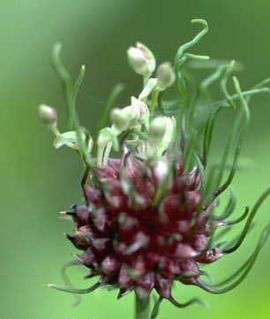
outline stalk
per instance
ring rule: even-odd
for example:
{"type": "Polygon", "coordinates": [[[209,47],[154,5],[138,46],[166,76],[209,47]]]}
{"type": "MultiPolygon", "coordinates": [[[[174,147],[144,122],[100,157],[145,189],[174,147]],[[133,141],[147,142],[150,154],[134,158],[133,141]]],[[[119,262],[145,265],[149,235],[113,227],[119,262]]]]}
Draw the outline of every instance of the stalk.
{"type": "Polygon", "coordinates": [[[135,292],[135,319],[150,319],[150,296],[146,297],[139,297],[135,292]]]}

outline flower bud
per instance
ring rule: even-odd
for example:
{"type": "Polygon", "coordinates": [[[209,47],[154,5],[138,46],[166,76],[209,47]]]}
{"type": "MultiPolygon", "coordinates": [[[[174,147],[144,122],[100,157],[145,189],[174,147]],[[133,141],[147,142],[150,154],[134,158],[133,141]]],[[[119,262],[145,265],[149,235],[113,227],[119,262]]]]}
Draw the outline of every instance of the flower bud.
{"type": "Polygon", "coordinates": [[[131,66],[135,72],[143,76],[148,77],[152,74],[155,69],[156,66],[156,62],[153,54],[147,47],[140,43],[136,43],[136,47],[130,47],[127,52],[128,60],[131,66]]]}
{"type": "Polygon", "coordinates": [[[131,105],[134,114],[137,114],[135,118],[137,122],[142,123],[144,123],[148,121],[149,115],[149,110],[146,104],[140,100],[134,97],[131,97],[131,105]]]}
{"type": "Polygon", "coordinates": [[[118,108],[116,108],[112,110],[111,115],[111,120],[112,122],[115,126],[117,130],[121,131],[125,130],[128,126],[129,122],[129,118],[127,118],[125,112],[122,112],[124,111],[118,108]]]}
{"type": "Polygon", "coordinates": [[[175,80],[175,74],[171,65],[169,62],[165,62],[158,67],[157,72],[157,80],[158,80],[157,84],[158,88],[162,91],[173,85],[173,84],[175,80]]]}
{"type": "Polygon", "coordinates": [[[57,120],[57,113],[55,109],[49,106],[43,104],[39,106],[39,116],[43,123],[44,122],[46,124],[55,124],[57,120]]]}
{"type": "Polygon", "coordinates": [[[158,181],[160,182],[164,181],[167,176],[168,176],[169,170],[168,163],[164,160],[158,160],[155,165],[154,168],[154,174],[158,181]]]}
{"type": "Polygon", "coordinates": [[[156,141],[161,141],[163,138],[166,132],[167,126],[166,118],[164,117],[155,117],[157,118],[153,119],[150,125],[150,130],[149,132],[150,138],[156,141]]]}

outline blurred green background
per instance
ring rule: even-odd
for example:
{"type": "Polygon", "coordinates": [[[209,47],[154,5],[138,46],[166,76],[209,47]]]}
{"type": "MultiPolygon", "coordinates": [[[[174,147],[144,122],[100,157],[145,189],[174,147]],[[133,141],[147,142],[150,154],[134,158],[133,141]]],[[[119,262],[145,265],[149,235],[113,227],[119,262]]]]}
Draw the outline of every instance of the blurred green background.
{"type": "MultiPolygon", "coordinates": [[[[81,199],[79,183],[81,169],[79,161],[68,151],[57,152],[52,148],[50,135],[37,119],[37,107],[41,102],[56,106],[61,111],[65,110],[60,85],[50,66],[50,54],[53,43],[60,40],[63,44],[65,60],[75,75],[81,63],[86,64],[88,71],[81,95],[79,108],[85,125],[91,127],[100,113],[110,90],[115,83],[124,82],[128,86],[121,102],[126,103],[129,95],[138,93],[140,79],[128,68],[125,52],[128,47],[138,40],[150,46],[157,56],[159,62],[172,59],[178,46],[192,36],[196,30],[189,23],[191,18],[205,18],[209,21],[211,32],[194,51],[216,57],[241,60],[244,64],[245,70],[240,77],[244,89],[270,75],[270,0],[177,0],[173,1],[153,0],[37,0],[0,0],[0,128],[1,146],[0,161],[1,177],[0,196],[1,200],[0,255],[0,319],[132,319],[132,296],[116,301],[114,292],[101,291],[84,297],[81,305],[76,308],[72,307],[73,299],[70,295],[47,289],[44,285],[49,282],[60,282],[60,266],[70,258],[75,249],[61,235],[72,228],[68,222],[59,220],[56,213],[81,199]]],[[[200,296],[209,304],[208,309],[196,306],[181,311],[164,302],[159,318],[180,318],[191,319],[198,318],[265,319],[270,318],[270,265],[270,241],[247,280],[237,289],[223,296],[212,296],[191,287],[180,287],[175,293],[184,301],[193,295],[200,296]]],[[[257,197],[270,183],[270,147],[269,143],[270,129],[270,97],[257,97],[252,104],[252,124],[247,135],[243,156],[251,158],[250,165],[240,171],[233,185],[239,196],[239,211],[247,204],[252,204],[257,197]]],[[[257,227],[248,240],[234,256],[229,256],[212,267],[216,278],[220,278],[233,271],[251,252],[263,224],[270,220],[270,199],[262,208],[257,227]]],[[[84,282],[80,281],[84,271],[71,270],[76,286],[82,287],[84,282]]],[[[229,133],[224,122],[218,134],[224,135],[229,133]]],[[[64,121],[63,111],[60,120],[64,121]]]]}

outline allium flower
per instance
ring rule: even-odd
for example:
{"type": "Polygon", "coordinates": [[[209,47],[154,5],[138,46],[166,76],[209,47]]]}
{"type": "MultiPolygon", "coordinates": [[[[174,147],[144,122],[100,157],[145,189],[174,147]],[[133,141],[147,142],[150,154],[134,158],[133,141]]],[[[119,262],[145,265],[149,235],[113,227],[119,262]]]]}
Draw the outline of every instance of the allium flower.
{"type": "Polygon", "coordinates": [[[135,47],[130,47],[127,52],[127,55],[129,63],[136,73],[145,77],[150,77],[154,71],[156,66],[156,63],[155,58],[151,50],[141,43],[137,42],[135,47]]]}
{"type": "Polygon", "coordinates": [[[172,85],[175,81],[175,74],[170,63],[166,62],[165,62],[158,67],[157,74],[157,84],[158,88],[162,91],[165,90],[172,85]]]}
{"type": "MultiPolygon", "coordinates": [[[[54,147],[67,146],[79,153],[85,166],[82,182],[83,202],[62,213],[66,217],[71,217],[74,223],[74,232],[66,236],[80,252],[70,265],[78,264],[86,267],[89,271],[87,278],[97,277],[96,284],[86,289],[74,289],[66,278],[67,287],[50,285],[60,290],[81,294],[88,293],[102,286],[109,286],[119,290],[118,298],[135,291],[136,301],[136,318],[156,318],[162,300],[166,299],[180,308],[200,301],[195,298],[182,304],[173,297],[173,287],[177,282],[186,285],[193,285],[215,294],[227,292],[241,283],[253,265],[270,232],[269,224],[263,231],[254,251],[243,265],[228,278],[216,284],[210,283],[202,265],[213,263],[238,249],[248,233],[258,210],[270,193],[270,189],[266,190],[251,209],[246,207],[239,218],[227,220],[236,208],[235,196],[230,187],[236,171],[243,135],[249,121],[249,109],[247,103],[252,95],[270,91],[264,85],[265,81],[251,90],[242,93],[238,79],[231,74],[237,70],[236,62],[207,62],[209,57],[186,53],[209,31],[205,20],[193,20],[203,26],[202,31],[191,41],[180,47],[176,56],[174,70],[169,63],[162,64],[158,69],[156,78],[148,78],[138,98],[132,97],[129,106],[111,109],[111,126],[100,127],[95,141],[87,130],[81,126],[75,110],[75,101],[85,70],[83,66],[75,84],[61,62],[59,44],[55,47],[53,55],[54,64],[63,82],[70,112],[69,131],[61,133],[57,127],[57,115],[53,109],[42,106],[40,112],[55,136],[54,147]],[[215,121],[221,110],[227,110],[235,113],[235,120],[219,163],[213,162],[209,154],[213,137],[215,121]],[[193,69],[201,66],[206,69],[215,66],[215,71],[194,87],[194,81],[190,81],[193,69]],[[246,221],[238,238],[230,242],[222,240],[233,225],[242,222],[246,221]],[[215,103],[211,99],[211,85],[219,80],[223,98],[215,103]],[[174,84],[176,99],[166,100],[162,92],[174,84]],[[149,312],[150,297],[155,290],[159,297],[149,312]],[[229,93],[227,84],[232,79],[235,90],[234,94],[229,93]],[[221,214],[222,202],[227,196],[229,200],[221,214]]],[[[145,46],[137,45],[137,49],[128,49],[129,58],[142,55],[144,50],[150,57],[153,65],[155,58],[145,46]]],[[[136,72],[146,77],[144,72],[139,72],[132,61],[132,65],[136,72]]],[[[151,71],[146,73],[150,77],[155,67],[151,67],[151,71]]],[[[119,90],[118,86],[112,96],[119,90]]]]}

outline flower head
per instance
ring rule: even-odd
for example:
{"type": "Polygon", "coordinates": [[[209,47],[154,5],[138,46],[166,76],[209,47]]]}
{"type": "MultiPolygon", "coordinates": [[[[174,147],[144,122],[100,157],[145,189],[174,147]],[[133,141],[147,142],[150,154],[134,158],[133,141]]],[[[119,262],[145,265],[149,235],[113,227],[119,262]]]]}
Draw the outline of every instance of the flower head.
{"type": "Polygon", "coordinates": [[[85,184],[84,189],[86,196],[85,206],[75,206],[71,214],[76,225],[75,234],[68,237],[76,247],[82,250],[83,254],[78,257],[81,262],[90,269],[91,275],[98,275],[102,284],[108,284],[119,287],[121,293],[128,291],[135,290],[139,293],[150,294],[154,288],[163,298],[171,298],[171,290],[174,280],[179,280],[185,282],[196,282],[200,275],[200,262],[205,263],[213,262],[222,255],[218,248],[210,246],[210,234],[213,229],[210,218],[210,208],[203,209],[197,217],[201,198],[201,177],[198,170],[185,174],[183,170],[183,162],[176,163],[172,170],[174,176],[168,179],[165,191],[157,201],[156,197],[165,182],[159,171],[160,167],[158,162],[148,165],[143,161],[128,155],[122,159],[110,159],[107,165],[98,168],[97,175],[99,181],[98,185],[85,184]]]}
{"type": "MultiPolygon", "coordinates": [[[[215,73],[204,79],[194,91],[184,70],[189,68],[188,62],[206,63],[203,57],[185,52],[192,42],[179,48],[176,58],[175,74],[170,64],[162,64],[157,70],[157,79],[150,78],[155,68],[155,59],[151,51],[141,44],[127,50],[130,63],[136,72],[148,78],[139,97],[132,97],[129,106],[113,108],[110,114],[111,125],[100,129],[94,141],[87,129],[81,126],[74,109],[69,115],[73,130],[62,133],[55,131],[56,138],[54,143],[56,147],[67,146],[79,153],[86,168],[81,184],[85,202],[74,206],[63,214],[72,217],[75,231],[67,237],[80,252],[75,263],[85,266],[89,271],[87,278],[98,277],[97,283],[89,288],[81,290],[69,287],[52,286],[58,289],[78,293],[88,293],[101,286],[109,286],[119,289],[119,297],[134,291],[139,299],[148,298],[155,289],[159,296],[154,308],[151,319],[156,317],[161,300],[166,299],[178,307],[185,307],[199,300],[193,299],[186,303],[179,303],[174,299],[172,291],[174,284],[194,285],[211,293],[220,294],[232,289],[241,283],[253,265],[270,232],[270,225],[265,228],[254,251],[245,263],[223,282],[214,284],[207,281],[207,274],[201,266],[213,263],[238,249],[243,243],[258,210],[270,193],[270,189],[266,190],[251,209],[246,207],[243,214],[233,220],[228,218],[235,210],[235,196],[230,187],[235,175],[243,137],[250,117],[246,96],[253,91],[242,92],[237,78],[230,75],[234,70],[234,63],[217,64],[215,73]],[[219,164],[211,162],[210,152],[216,118],[223,108],[235,113],[235,121],[219,164]],[[243,229],[236,240],[223,242],[222,238],[233,225],[245,221],[243,229]],[[216,102],[211,101],[211,84],[216,80],[220,81],[224,98],[216,102]],[[162,92],[177,81],[175,100],[167,100],[162,92]],[[236,93],[229,94],[227,84],[232,79],[236,93]],[[221,201],[229,199],[222,213],[221,201]],[[228,174],[226,166],[231,167],[228,174]]],[[[63,77],[63,66],[57,49],[54,53],[55,67],[63,81],[71,81],[69,77],[63,77]]],[[[68,96],[75,98],[84,73],[83,69],[68,96]]],[[[208,26],[204,20],[193,20],[205,27],[193,40],[193,45],[207,32],[208,26]]],[[[46,111],[46,119],[52,113],[43,107],[42,112],[46,111]]],[[[73,82],[68,82],[66,87],[72,88],[73,82]]]]}

